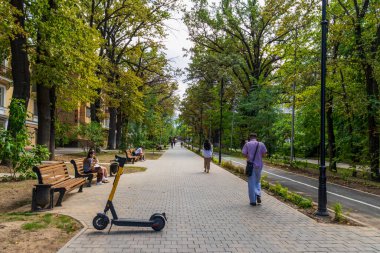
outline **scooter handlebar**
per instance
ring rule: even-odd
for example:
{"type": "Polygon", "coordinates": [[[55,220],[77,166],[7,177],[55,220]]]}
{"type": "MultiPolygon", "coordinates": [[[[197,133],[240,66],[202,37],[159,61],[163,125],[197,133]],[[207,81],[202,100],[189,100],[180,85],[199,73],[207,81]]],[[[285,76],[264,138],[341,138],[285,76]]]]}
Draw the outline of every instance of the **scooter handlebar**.
{"type": "Polygon", "coordinates": [[[125,162],[126,164],[127,159],[126,157],[122,157],[115,155],[115,161],[118,162],[119,166],[120,167],[124,167],[125,162]]]}

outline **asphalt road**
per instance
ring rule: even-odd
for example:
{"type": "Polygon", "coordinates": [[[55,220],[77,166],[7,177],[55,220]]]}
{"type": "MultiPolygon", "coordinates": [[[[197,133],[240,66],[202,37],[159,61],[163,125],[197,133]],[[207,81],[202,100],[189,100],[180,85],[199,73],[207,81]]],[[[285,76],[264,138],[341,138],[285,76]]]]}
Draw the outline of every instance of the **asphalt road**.
{"type": "MultiPolygon", "coordinates": [[[[345,214],[349,213],[349,216],[363,223],[380,229],[380,196],[356,190],[335,184],[327,183],[327,206],[332,209],[336,203],[341,203],[345,214]]],[[[296,192],[313,199],[313,201],[318,202],[318,180],[316,179],[301,175],[296,174],[272,167],[268,166],[264,166],[264,171],[263,175],[267,175],[268,182],[274,183],[279,182],[282,186],[286,187],[291,191],[296,192]]],[[[230,160],[236,165],[245,166],[245,160],[240,158],[231,157],[227,156],[223,156],[222,160],[230,160]]]]}

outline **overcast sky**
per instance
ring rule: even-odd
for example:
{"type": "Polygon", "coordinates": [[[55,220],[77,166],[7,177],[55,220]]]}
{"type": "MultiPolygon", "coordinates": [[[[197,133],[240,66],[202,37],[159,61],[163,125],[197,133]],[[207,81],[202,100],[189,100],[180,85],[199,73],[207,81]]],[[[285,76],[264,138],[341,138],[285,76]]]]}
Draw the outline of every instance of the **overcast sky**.
{"type": "MultiPolygon", "coordinates": [[[[168,59],[170,59],[172,67],[177,68],[184,70],[188,65],[191,59],[183,57],[184,53],[183,48],[189,49],[193,45],[188,39],[188,31],[186,26],[182,20],[183,14],[180,12],[172,12],[173,18],[165,23],[168,28],[168,36],[165,42],[166,48],[166,52],[168,59]]],[[[188,85],[183,82],[185,75],[181,76],[183,77],[178,78],[178,82],[179,86],[178,89],[178,93],[182,98],[188,85]]],[[[181,0],[181,3],[187,6],[187,10],[191,5],[191,0],[181,0]]],[[[259,0],[260,5],[264,4],[265,0],[259,0]]],[[[220,0],[209,0],[209,2],[217,2],[220,0]]]]}
{"type": "MultiPolygon", "coordinates": [[[[181,19],[183,14],[179,12],[175,12],[172,19],[166,22],[168,29],[168,36],[165,42],[166,48],[166,53],[168,58],[171,62],[171,65],[175,68],[179,68],[183,70],[187,67],[190,60],[184,57],[184,53],[183,48],[189,49],[193,45],[188,39],[188,31],[186,26],[181,19]]],[[[178,78],[178,83],[179,85],[178,90],[178,94],[182,97],[187,87],[183,80],[186,76],[181,76],[183,77],[178,78]]],[[[190,2],[189,0],[185,2],[190,2]]]]}

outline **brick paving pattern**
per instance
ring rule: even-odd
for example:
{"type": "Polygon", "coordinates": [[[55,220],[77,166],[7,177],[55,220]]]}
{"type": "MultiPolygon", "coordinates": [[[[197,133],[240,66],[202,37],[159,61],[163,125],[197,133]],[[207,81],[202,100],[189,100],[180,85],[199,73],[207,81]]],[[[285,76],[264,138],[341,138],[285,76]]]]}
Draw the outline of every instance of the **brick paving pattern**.
{"type": "Polygon", "coordinates": [[[61,249],[60,253],[84,252],[253,252],[380,252],[380,231],[374,228],[356,227],[320,224],[263,192],[263,205],[254,207],[249,205],[246,182],[213,164],[209,174],[203,173],[203,159],[188,150],[176,147],[167,151],[160,159],[137,164],[148,168],[147,172],[123,175],[113,202],[120,217],[148,219],[154,212],[165,212],[168,218],[167,226],[160,232],[155,232],[149,228],[121,227],[114,226],[108,235],[108,228],[104,231],[97,231],[92,226],[92,218],[103,209],[112,184],[85,188],[83,193],[72,193],[63,203],[63,208],[54,208],[55,212],[67,214],[76,218],[86,224],[86,228],[61,249]]]}

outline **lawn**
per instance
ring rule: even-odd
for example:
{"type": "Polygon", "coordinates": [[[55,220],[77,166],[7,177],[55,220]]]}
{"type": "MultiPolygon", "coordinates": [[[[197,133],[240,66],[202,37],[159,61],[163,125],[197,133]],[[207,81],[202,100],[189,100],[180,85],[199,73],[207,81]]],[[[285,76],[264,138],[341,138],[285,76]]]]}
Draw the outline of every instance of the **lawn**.
{"type": "Polygon", "coordinates": [[[0,252],[56,252],[82,228],[82,225],[77,221],[69,216],[47,213],[17,212],[19,213],[4,213],[0,214],[0,227],[1,231],[0,236],[0,252]]]}

